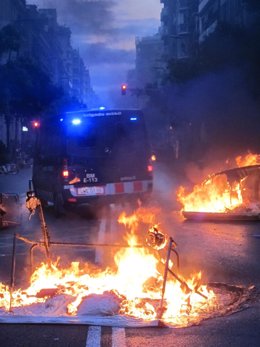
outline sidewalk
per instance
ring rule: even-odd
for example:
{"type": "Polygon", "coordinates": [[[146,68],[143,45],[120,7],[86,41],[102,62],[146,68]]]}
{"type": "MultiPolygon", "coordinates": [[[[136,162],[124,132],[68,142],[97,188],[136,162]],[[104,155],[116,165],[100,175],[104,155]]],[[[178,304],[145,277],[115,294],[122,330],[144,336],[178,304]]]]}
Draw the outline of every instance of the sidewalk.
{"type": "Polygon", "coordinates": [[[32,168],[25,168],[20,170],[18,174],[14,174],[0,175],[0,193],[3,193],[3,197],[2,202],[0,201],[1,206],[5,212],[5,213],[1,221],[0,230],[7,222],[9,227],[16,224],[16,223],[21,224],[24,216],[29,214],[25,207],[26,193],[29,189],[29,181],[31,178],[32,172],[32,168]]]}
{"type": "Polygon", "coordinates": [[[0,177],[0,193],[13,193],[17,194],[21,196],[25,195],[29,188],[29,179],[31,179],[32,172],[32,168],[25,168],[20,170],[18,174],[6,174],[8,175],[1,174],[0,177]]]}

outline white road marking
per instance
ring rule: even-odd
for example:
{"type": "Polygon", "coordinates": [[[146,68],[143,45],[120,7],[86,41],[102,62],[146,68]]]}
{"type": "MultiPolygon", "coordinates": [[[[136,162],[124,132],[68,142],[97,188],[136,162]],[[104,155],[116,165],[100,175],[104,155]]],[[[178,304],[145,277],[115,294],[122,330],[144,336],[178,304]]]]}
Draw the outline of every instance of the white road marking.
{"type": "Polygon", "coordinates": [[[125,335],[125,329],[123,328],[114,328],[113,326],[112,331],[112,347],[124,347],[126,346],[125,335]]]}
{"type": "MultiPolygon", "coordinates": [[[[86,347],[100,347],[101,345],[101,337],[102,327],[100,326],[89,326],[88,330],[86,343],[86,347]]],[[[121,328],[113,327],[112,330],[112,347],[126,347],[125,330],[125,328],[121,328]]]]}
{"type": "MultiPolygon", "coordinates": [[[[118,218],[122,211],[123,211],[122,206],[114,204],[110,204],[110,206],[103,210],[102,217],[99,227],[98,231],[97,242],[99,244],[105,244],[103,243],[111,244],[123,242],[123,237],[122,233],[125,234],[125,229],[118,222],[118,218]]],[[[95,263],[102,264],[104,252],[104,249],[97,247],[95,254],[95,263]]]]}
{"type": "MultiPolygon", "coordinates": [[[[102,217],[99,228],[98,233],[97,242],[98,244],[102,244],[107,243],[107,235],[110,229],[110,219],[109,206],[108,208],[103,210],[102,217]]],[[[104,251],[102,248],[98,247],[96,248],[95,257],[95,263],[100,264],[102,264],[104,251]]]]}
{"type": "Polygon", "coordinates": [[[111,228],[110,237],[110,242],[113,243],[120,243],[124,244],[126,243],[124,237],[126,235],[127,231],[126,227],[121,223],[117,222],[119,217],[123,211],[128,215],[130,214],[127,206],[122,206],[118,204],[116,205],[111,206],[111,225],[110,230],[111,228]]]}
{"type": "Polygon", "coordinates": [[[86,345],[86,347],[100,347],[101,339],[101,326],[89,326],[88,331],[86,345]]]}

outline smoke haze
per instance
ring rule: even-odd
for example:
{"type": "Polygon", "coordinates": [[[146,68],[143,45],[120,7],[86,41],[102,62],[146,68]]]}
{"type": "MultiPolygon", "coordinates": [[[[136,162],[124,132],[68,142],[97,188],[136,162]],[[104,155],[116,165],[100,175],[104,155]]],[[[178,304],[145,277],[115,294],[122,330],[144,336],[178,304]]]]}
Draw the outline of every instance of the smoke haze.
{"type": "Polygon", "coordinates": [[[134,68],[135,52],[135,38],[154,34],[158,31],[161,3],[157,0],[144,0],[141,2],[137,0],[127,0],[122,2],[118,0],[102,0],[98,1],[90,0],[26,0],[30,4],[34,4],[41,8],[56,8],[57,10],[59,24],[70,27],[72,31],[72,44],[74,48],[79,48],[80,54],[85,62],[86,66],[89,67],[92,83],[95,91],[108,103],[113,95],[117,96],[121,83],[125,82],[128,69],[134,68]]]}

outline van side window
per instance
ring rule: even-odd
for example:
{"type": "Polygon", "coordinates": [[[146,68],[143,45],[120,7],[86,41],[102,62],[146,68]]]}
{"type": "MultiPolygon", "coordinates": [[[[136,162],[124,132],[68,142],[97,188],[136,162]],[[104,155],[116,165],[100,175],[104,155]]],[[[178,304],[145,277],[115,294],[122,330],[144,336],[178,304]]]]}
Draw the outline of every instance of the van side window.
{"type": "Polygon", "coordinates": [[[59,134],[48,132],[44,132],[41,137],[39,142],[38,153],[37,158],[38,156],[38,161],[46,165],[52,165],[59,164],[60,160],[60,156],[62,156],[62,138],[59,134]]]}

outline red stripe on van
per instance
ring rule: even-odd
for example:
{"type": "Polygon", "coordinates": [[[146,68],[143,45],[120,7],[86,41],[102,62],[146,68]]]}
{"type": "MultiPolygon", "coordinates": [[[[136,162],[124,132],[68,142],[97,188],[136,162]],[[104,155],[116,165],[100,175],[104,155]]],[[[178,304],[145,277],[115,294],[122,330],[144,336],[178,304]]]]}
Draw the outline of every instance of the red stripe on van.
{"type": "Polygon", "coordinates": [[[116,183],[115,186],[115,192],[118,193],[124,193],[124,184],[122,183],[116,183]]]}
{"type": "Polygon", "coordinates": [[[135,181],[134,184],[134,192],[139,192],[143,190],[143,186],[142,181],[135,181]]]}

